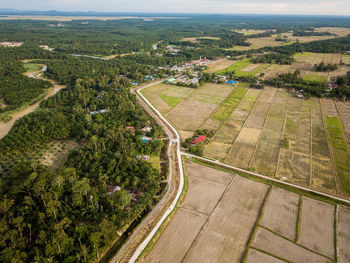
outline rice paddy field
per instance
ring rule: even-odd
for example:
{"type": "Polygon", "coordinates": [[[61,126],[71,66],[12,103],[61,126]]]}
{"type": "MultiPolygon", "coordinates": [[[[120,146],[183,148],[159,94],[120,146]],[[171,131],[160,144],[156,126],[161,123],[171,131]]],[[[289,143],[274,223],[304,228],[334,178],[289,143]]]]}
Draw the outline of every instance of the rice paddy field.
{"type": "Polygon", "coordinates": [[[204,149],[204,156],[241,168],[255,171],[268,176],[328,193],[346,197],[350,197],[350,147],[349,143],[350,127],[350,102],[343,102],[326,99],[311,98],[307,100],[296,98],[283,89],[268,87],[262,90],[250,89],[247,84],[240,83],[238,87],[226,85],[207,84],[197,89],[193,89],[161,84],[147,89],[143,91],[146,96],[179,131],[182,140],[192,136],[194,131],[200,128],[213,131],[214,135],[204,149]],[[162,95],[177,97],[179,101],[174,107],[175,103],[167,102],[162,99],[162,95]],[[287,146],[281,143],[286,142],[287,146]]]}
{"type": "Polygon", "coordinates": [[[184,159],[184,166],[188,184],[188,189],[175,214],[159,234],[148,254],[142,256],[137,262],[247,262],[254,263],[259,262],[266,263],[299,262],[350,262],[350,211],[348,207],[328,203],[304,196],[276,187],[241,177],[233,172],[217,170],[210,166],[188,159],[184,159]]]}
{"type": "Polygon", "coordinates": [[[267,68],[271,65],[269,64],[253,64],[250,59],[246,58],[245,59],[238,61],[230,66],[224,69],[220,70],[215,73],[219,74],[223,74],[227,72],[234,72],[235,76],[240,76],[238,77],[244,76],[248,77],[250,76],[254,76],[256,75],[266,68],[267,68]]]}

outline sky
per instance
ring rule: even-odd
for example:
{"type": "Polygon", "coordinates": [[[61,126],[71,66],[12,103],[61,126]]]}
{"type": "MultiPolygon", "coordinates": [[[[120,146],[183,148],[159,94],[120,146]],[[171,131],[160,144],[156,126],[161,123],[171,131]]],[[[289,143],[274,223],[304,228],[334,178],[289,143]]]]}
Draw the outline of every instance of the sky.
{"type": "Polygon", "coordinates": [[[43,11],[47,10],[70,11],[86,11],[109,12],[159,12],[182,13],[215,13],[238,14],[304,14],[327,15],[350,15],[350,0],[263,0],[29,0],[0,0],[0,9],[11,8],[22,10],[30,10],[43,11]]]}

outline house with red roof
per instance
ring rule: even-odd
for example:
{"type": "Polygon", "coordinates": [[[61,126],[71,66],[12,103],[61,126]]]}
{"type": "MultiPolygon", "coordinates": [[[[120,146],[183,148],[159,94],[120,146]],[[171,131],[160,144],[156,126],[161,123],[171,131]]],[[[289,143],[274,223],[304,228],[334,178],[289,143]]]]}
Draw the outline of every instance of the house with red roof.
{"type": "Polygon", "coordinates": [[[126,128],[125,126],[126,131],[130,131],[131,133],[135,134],[135,127],[131,126],[127,126],[126,128]]]}
{"type": "Polygon", "coordinates": [[[195,145],[199,143],[200,142],[202,143],[206,140],[207,136],[203,135],[199,135],[196,137],[195,138],[192,142],[192,144],[196,144],[195,145]]]}

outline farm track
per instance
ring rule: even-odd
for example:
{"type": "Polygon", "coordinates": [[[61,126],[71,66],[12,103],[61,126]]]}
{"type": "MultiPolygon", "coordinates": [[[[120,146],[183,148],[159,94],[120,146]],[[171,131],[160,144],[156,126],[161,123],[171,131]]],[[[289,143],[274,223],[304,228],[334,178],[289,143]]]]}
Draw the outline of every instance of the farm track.
{"type": "Polygon", "coordinates": [[[18,111],[16,111],[10,114],[11,118],[11,120],[7,122],[4,122],[0,121],[0,139],[1,139],[6,136],[13,126],[17,120],[36,110],[40,105],[40,102],[54,95],[60,90],[66,87],[67,86],[61,85],[60,85],[56,82],[53,80],[44,78],[42,75],[47,69],[47,65],[41,64],[42,68],[42,69],[38,71],[28,72],[24,73],[25,76],[45,80],[50,82],[55,86],[51,88],[46,96],[35,103],[25,108],[18,111]]]}

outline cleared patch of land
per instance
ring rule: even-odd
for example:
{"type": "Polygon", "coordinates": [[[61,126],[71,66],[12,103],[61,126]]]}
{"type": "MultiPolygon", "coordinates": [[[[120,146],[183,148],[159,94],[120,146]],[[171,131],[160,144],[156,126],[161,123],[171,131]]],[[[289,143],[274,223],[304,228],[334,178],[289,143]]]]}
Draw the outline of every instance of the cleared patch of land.
{"type": "Polygon", "coordinates": [[[338,222],[339,230],[338,238],[339,242],[339,262],[350,262],[350,230],[349,232],[350,226],[350,210],[346,208],[342,207],[340,207],[339,212],[339,224],[338,222]]]}
{"type": "Polygon", "coordinates": [[[313,262],[314,263],[329,263],[333,261],[325,257],[312,252],[290,241],[263,228],[259,227],[256,233],[253,241],[251,247],[259,249],[268,253],[284,259],[290,262],[307,263],[313,262]]]}
{"type": "Polygon", "coordinates": [[[207,65],[208,69],[207,68],[204,72],[208,73],[212,73],[217,72],[226,68],[237,62],[237,61],[225,59],[222,59],[215,61],[212,63],[207,65]]]}
{"type": "Polygon", "coordinates": [[[334,229],[335,211],[335,207],[329,204],[305,197],[303,197],[302,208],[300,223],[300,232],[299,239],[298,243],[314,251],[316,251],[331,258],[334,258],[334,229]]]}
{"type": "Polygon", "coordinates": [[[254,76],[270,66],[270,64],[252,64],[251,60],[247,58],[246,58],[242,60],[241,60],[230,66],[217,72],[218,74],[222,74],[228,72],[234,72],[234,75],[239,77],[246,76],[246,77],[250,76],[254,76]]]}
{"type": "Polygon", "coordinates": [[[186,37],[182,39],[182,41],[186,41],[194,43],[199,43],[201,39],[206,40],[220,40],[220,38],[218,37],[205,36],[201,37],[186,37]]]}
{"type": "Polygon", "coordinates": [[[263,33],[265,33],[267,30],[250,29],[249,29],[240,29],[236,30],[231,30],[234,32],[240,33],[246,35],[253,35],[263,33]]]}
{"type": "Polygon", "coordinates": [[[315,28],[315,31],[318,32],[328,32],[334,34],[335,34],[340,37],[344,37],[349,35],[350,33],[350,28],[336,27],[322,27],[320,28],[315,28]]]}
{"type": "Polygon", "coordinates": [[[293,240],[296,238],[296,233],[298,217],[299,199],[298,195],[279,188],[274,188],[271,193],[265,205],[264,210],[263,216],[260,222],[260,224],[274,231],[281,235],[293,240]]]}

